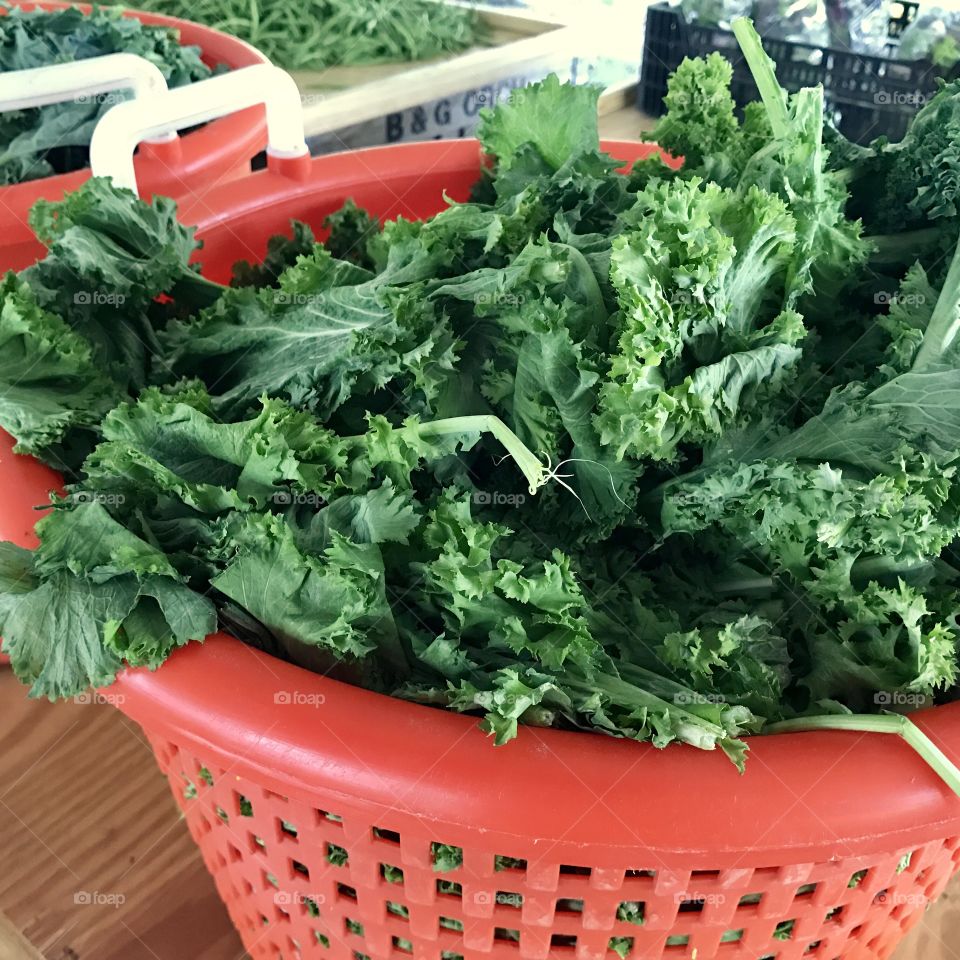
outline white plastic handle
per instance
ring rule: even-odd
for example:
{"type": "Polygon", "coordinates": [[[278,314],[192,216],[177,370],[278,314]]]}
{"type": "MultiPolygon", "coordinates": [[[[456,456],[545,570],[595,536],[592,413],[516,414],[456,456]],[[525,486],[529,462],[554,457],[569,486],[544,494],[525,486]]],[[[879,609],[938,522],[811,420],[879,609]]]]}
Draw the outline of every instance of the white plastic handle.
{"type": "Polygon", "coordinates": [[[43,106],[81,97],[91,97],[121,89],[132,89],[135,98],[163,93],[168,89],[163,75],[156,65],[136,55],[127,53],[116,53],[50,66],[0,73],[0,112],[43,106]]]}
{"type": "Polygon", "coordinates": [[[120,104],[107,111],[95,128],[90,145],[90,164],[94,176],[110,177],[116,185],[138,192],[132,154],[139,142],[212,120],[241,109],[263,103],[266,108],[268,135],[268,155],[279,157],[299,157],[308,153],[304,137],[301,100],[298,88],[289,74],[269,64],[259,64],[168,91],[144,103],[129,102],[120,104]]]}

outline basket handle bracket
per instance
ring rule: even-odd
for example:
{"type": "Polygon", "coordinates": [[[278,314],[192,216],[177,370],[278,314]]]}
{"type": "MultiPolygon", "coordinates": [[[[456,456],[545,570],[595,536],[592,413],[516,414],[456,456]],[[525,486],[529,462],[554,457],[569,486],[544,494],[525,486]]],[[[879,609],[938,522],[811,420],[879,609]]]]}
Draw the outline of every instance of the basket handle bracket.
{"type": "Polygon", "coordinates": [[[110,109],[96,126],[90,143],[90,164],[94,176],[110,177],[116,185],[138,192],[132,155],[138,143],[146,139],[167,137],[178,130],[210,121],[242,109],[260,104],[265,104],[268,133],[268,157],[281,160],[308,156],[303,129],[301,100],[298,88],[289,74],[269,64],[259,64],[167,91],[150,99],[148,108],[135,102],[122,103],[110,109]]]}

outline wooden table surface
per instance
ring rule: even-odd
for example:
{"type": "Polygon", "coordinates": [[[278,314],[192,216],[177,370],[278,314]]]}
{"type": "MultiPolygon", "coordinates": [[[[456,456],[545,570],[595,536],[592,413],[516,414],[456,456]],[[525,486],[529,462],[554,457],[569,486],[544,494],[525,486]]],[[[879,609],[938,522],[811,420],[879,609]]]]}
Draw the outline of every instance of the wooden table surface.
{"type": "MultiPolygon", "coordinates": [[[[243,960],[246,956],[147,745],[138,728],[113,707],[99,703],[29,701],[7,667],[0,669],[0,960],[243,960]]],[[[960,886],[957,882],[898,952],[895,960],[960,960],[960,886]]]]}
{"type": "MultiPolygon", "coordinates": [[[[0,665],[0,960],[244,960],[246,956],[140,730],[115,709],[102,703],[50,703],[28,700],[8,669],[0,665]]],[[[897,953],[895,960],[960,960],[960,882],[956,882],[897,953]]],[[[602,136],[630,139],[651,126],[649,119],[629,107],[601,118],[602,136]]]]}
{"type": "Polygon", "coordinates": [[[139,729],[113,707],[102,703],[29,701],[7,666],[0,668],[0,960],[241,960],[246,956],[162,776],[139,729]]]}

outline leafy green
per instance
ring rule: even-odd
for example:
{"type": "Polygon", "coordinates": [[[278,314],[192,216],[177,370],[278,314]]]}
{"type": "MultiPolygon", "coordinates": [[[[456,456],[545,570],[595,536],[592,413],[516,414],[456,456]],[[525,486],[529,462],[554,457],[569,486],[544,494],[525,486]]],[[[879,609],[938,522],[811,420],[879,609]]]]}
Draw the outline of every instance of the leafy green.
{"type": "MultiPolygon", "coordinates": [[[[784,94],[752,31],[736,26],[764,99],[737,119],[724,60],[686,61],[674,76],[658,137],[686,163],[643,162],[626,174],[598,148],[595,92],[544,80],[485,114],[480,137],[493,159],[467,203],[451,203],[426,222],[378,221],[349,202],[320,226],[323,244],[301,223],[268,244],[262,264],[241,264],[229,289],[204,280],[190,264],[196,243],[165,200],[148,205],[95,181],[60,204],[39,206],[33,221],[51,250],[37,266],[4,282],[0,329],[11,358],[0,370],[9,393],[0,415],[24,448],[68,466],[67,493],[41,522],[39,551],[0,549],[0,627],[19,673],[38,695],[63,696],[110,680],[123,663],[156,665],[180,645],[219,626],[270,653],[388,694],[473,715],[501,745],[532,726],[590,730],[652,743],[724,751],[742,770],[749,736],[775,725],[877,723],[930,751],[904,724],[850,713],[932,702],[957,684],[960,418],[960,252],[945,267],[926,251],[914,265],[871,247],[847,212],[846,170],[863,156],[822,131],[822,92],[784,94]],[[73,303],[83,283],[122,297],[108,312],[73,303]]],[[[460,869],[460,848],[438,844],[432,855],[439,872],[460,869]]],[[[644,911],[625,900],[618,918],[641,925],[644,911]]]]}

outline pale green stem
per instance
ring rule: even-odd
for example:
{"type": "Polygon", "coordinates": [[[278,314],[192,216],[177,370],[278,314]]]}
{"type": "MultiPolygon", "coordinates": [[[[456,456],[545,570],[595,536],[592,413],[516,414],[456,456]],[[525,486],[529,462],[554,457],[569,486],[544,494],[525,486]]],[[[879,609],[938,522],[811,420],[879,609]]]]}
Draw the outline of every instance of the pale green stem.
{"type": "Polygon", "coordinates": [[[487,432],[494,436],[514,459],[528,481],[530,494],[534,493],[547,482],[548,476],[542,464],[513,431],[498,417],[491,415],[475,415],[451,418],[418,424],[417,430],[424,435],[452,435],[487,432]]]}
{"type": "Polygon", "coordinates": [[[843,715],[800,718],[773,724],[764,728],[764,733],[784,733],[831,729],[895,735],[904,739],[955,793],[960,797],[960,770],[933,742],[928,736],[907,717],[894,714],[878,715],[843,715]]]}
{"type": "Polygon", "coordinates": [[[789,118],[785,94],[776,77],[773,61],[769,58],[763,49],[761,39],[749,18],[741,17],[733,21],[732,28],[756,83],[763,102],[767,111],[774,137],[780,139],[786,136],[789,126],[789,118]]]}
{"type": "Polygon", "coordinates": [[[936,303],[920,348],[913,365],[913,371],[921,371],[932,363],[939,362],[955,340],[960,329],[960,243],[958,243],[947,275],[936,303]]]}

